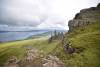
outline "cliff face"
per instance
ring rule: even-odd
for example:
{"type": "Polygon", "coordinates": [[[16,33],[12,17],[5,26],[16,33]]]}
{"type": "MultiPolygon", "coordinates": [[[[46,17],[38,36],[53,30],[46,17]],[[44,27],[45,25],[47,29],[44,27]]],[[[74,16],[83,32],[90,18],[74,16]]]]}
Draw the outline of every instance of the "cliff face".
{"type": "Polygon", "coordinates": [[[93,7],[86,9],[81,10],[80,13],[77,13],[74,19],[69,21],[68,25],[69,27],[69,31],[72,31],[74,28],[86,25],[99,21],[100,21],[100,3],[96,6],[98,7],[93,7]]]}
{"type": "Polygon", "coordinates": [[[80,13],[76,14],[75,18],[73,20],[69,21],[69,30],[70,32],[65,34],[64,38],[63,42],[64,41],[63,45],[65,46],[62,46],[62,44],[57,46],[53,53],[69,66],[66,67],[100,67],[100,3],[97,7],[93,7],[88,9],[81,10],[80,13]],[[74,54],[69,54],[72,53],[74,54]]]}

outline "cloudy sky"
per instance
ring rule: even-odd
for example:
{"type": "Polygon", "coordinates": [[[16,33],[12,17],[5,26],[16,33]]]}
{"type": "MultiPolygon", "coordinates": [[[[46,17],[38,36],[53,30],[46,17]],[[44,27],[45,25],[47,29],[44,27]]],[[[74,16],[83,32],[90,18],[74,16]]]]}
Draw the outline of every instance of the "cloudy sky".
{"type": "Polygon", "coordinates": [[[78,11],[79,12],[81,9],[86,8],[87,8],[95,6],[100,2],[100,0],[0,0],[0,30],[2,30],[7,28],[7,29],[11,28],[16,29],[22,28],[23,29],[51,29],[49,28],[54,29],[68,29],[67,23],[68,25],[68,20],[72,19],[78,11]],[[17,28],[18,27],[20,28],[17,28]]]}

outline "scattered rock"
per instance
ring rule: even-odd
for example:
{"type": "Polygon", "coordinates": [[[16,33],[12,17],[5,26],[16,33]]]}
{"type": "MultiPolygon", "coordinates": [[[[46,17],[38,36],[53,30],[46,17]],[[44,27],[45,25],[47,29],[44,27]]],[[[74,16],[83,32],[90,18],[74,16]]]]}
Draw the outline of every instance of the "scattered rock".
{"type": "Polygon", "coordinates": [[[39,56],[39,51],[36,49],[30,49],[32,50],[28,50],[25,57],[26,61],[30,61],[28,62],[32,61],[39,56]]]}
{"type": "Polygon", "coordinates": [[[18,58],[14,56],[10,58],[7,62],[4,67],[19,67],[18,62],[20,61],[17,59],[18,58]]]}
{"type": "Polygon", "coordinates": [[[64,63],[60,61],[60,59],[55,56],[49,55],[46,57],[45,57],[40,53],[44,52],[42,50],[40,51],[34,48],[35,49],[29,49],[26,53],[25,57],[22,57],[24,58],[19,61],[17,58],[17,57],[14,56],[10,58],[7,62],[4,67],[66,67],[64,63]],[[41,59],[40,60],[40,58],[41,58],[41,59]]]}
{"type": "Polygon", "coordinates": [[[66,67],[64,63],[59,60],[60,59],[55,56],[50,55],[48,56],[42,60],[46,63],[43,64],[43,67],[66,67]]]}

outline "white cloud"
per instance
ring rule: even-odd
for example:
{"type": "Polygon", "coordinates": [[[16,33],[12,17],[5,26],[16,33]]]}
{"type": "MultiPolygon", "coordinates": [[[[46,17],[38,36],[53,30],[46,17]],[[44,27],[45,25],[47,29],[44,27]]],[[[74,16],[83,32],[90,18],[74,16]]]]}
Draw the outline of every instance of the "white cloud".
{"type": "Polygon", "coordinates": [[[12,26],[4,25],[0,25],[0,31],[27,31],[36,30],[37,28],[36,27],[24,26],[12,26]]]}
{"type": "Polygon", "coordinates": [[[73,18],[77,12],[79,12],[81,9],[86,8],[93,6],[96,6],[99,1],[100,3],[100,0],[0,0],[0,24],[12,25],[27,26],[33,26],[39,28],[56,27],[54,28],[58,27],[57,28],[59,27],[60,28],[68,29],[67,25],[68,21],[69,20],[73,18]],[[59,19],[60,17],[60,21],[59,19]]]}
{"type": "Polygon", "coordinates": [[[56,28],[61,29],[67,29],[67,25],[66,20],[65,20],[60,17],[54,16],[55,17],[50,16],[52,17],[46,18],[48,19],[44,21],[44,22],[37,26],[37,28],[48,29],[52,28],[53,29],[58,29],[56,28]]]}

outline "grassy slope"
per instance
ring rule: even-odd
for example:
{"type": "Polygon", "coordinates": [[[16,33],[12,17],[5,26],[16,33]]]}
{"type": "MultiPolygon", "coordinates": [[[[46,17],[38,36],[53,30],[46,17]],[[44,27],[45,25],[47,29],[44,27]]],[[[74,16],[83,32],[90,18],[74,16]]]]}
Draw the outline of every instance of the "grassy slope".
{"type": "Polygon", "coordinates": [[[85,48],[83,52],[79,53],[75,53],[72,55],[67,54],[63,49],[61,44],[60,43],[57,47],[58,42],[59,43],[58,41],[50,43],[48,43],[47,39],[43,38],[45,39],[41,38],[43,39],[33,39],[21,41],[11,42],[4,43],[0,43],[0,64],[3,64],[9,57],[13,56],[17,56],[18,58],[22,58],[26,51],[28,47],[36,48],[40,50],[43,50],[45,55],[47,55],[49,53],[54,52],[51,54],[57,55],[60,59],[71,67],[100,67],[99,60],[100,60],[99,56],[100,58],[100,37],[99,39],[100,35],[100,23],[98,23],[100,22],[96,23],[83,27],[77,28],[72,32],[71,33],[66,35],[66,42],[67,40],[71,41],[72,45],[72,46],[77,47],[81,47],[85,48]]]}
{"type": "Polygon", "coordinates": [[[22,58],[23,57],[25,53],[28,48],[36,48],[40,50],[43,50],[43,54],[46,55],[52,51],[54,48],[55,50],[55,48],[58,43],[59,42],[56,42],[48,43],[47,38],[42,38],[38,39],[33,39],[21,41],[11,42],[4,43],[0,43],[0,65],[4,63],[6,60],[12,56],[17,56],[18,58],[22,58]]]}
{"type": "Polygon", "coordinates": [[[99,63],[100,59],[100,22],[98,22],[84,27],[77,28],[70,33],[71,34],[66,34],[66,41],[69,40],[72,44],[72,46],[77,47],[81,47],[85,48],[83,52],[79,53],[75,53],[72,55],[70,55],[64,52],[63,48],[58,46],[56,50],[55,48],[55,55],[56,55],[61,58],[64,62],[69,64],[69,67],[100,67],[100,61],[99,63]]]}

